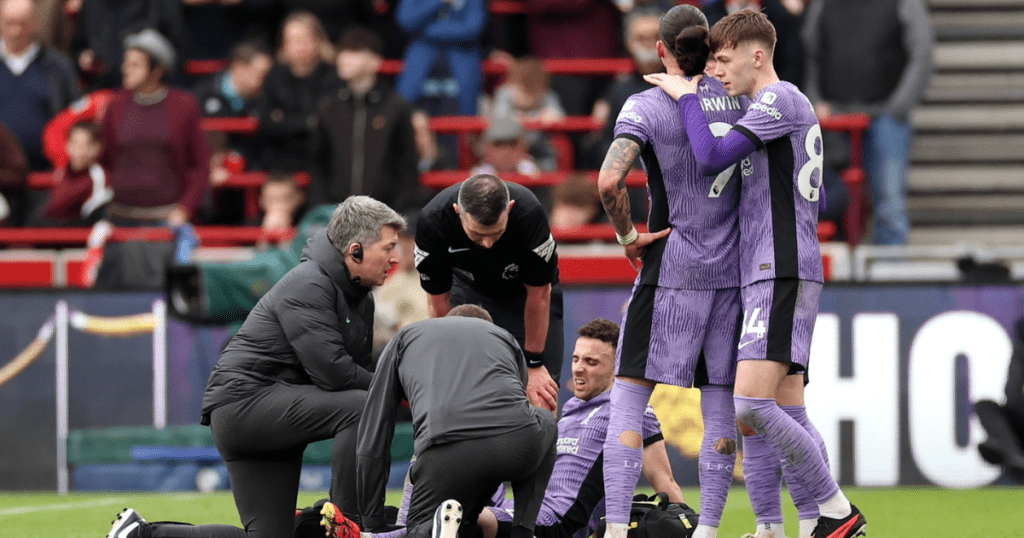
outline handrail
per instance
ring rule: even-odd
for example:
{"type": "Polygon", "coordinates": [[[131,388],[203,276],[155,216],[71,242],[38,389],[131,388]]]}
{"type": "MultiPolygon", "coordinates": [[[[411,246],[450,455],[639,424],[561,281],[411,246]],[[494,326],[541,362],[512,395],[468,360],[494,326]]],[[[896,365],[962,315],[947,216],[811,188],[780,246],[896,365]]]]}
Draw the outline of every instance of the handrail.
{"type": "MultiPolygon", "coordinates": [[[[266,182],[268,174],[264,172],[242,172],[244,173],[231,174],[225,182],[218,186],[228,188],[239,188],[243,189],[254,188],[258,189],[266,182]]],[[[29,174],[28,183],[29,187],[36,190],[43,190],[52,188],[56,183],[55,174],[52,170],[45,172],[33,172],[29,174]]],[[[298,186],[307,186],[310,181],[310,175],[305,172],[297,172],[294,177],[298,186]]]]}
{"type": "MultiPolygon", "coordinates": [[[[91,228],[0,228],[0,244],[46,244],[72,246],[84,246],[91,231],[91,228]]],[[[259,227],[215,226],[198,226],[194,228],[201,243],[229,244],[253,244],[263,241],[275,241],[288,240],[294,236],[294,229],[275,231],[265,230],[259,227]]],[[[115,227],[108,240],[110,242],[139,241],[172,241],[174,236],[172,229],[167,227],[115,227]]]]}
{"type": "MultiPolygon", "coordinates": [[[[636,68],[636,63],[630,58],[592,58],[583,60],[577,59],[556,58],[541,60],[546,70],[553,75],[600,76],[614,76],[633,72],[636,68]]],[[[184,70],[186,74],[194,76],[205,76],[224,71],[228,66],[228,60],[214,59],[210,60],[190,60],[185,63],[184,70]]],[[[508,64],[490,59],[481,61],[481,68],[484,74],[490,76],[500,76],[508,73],[508,64]]],[[[383,61],[378,72],[385,76],[395,76],[402,72],[404,65],[403,60],[388,59],[383,61]]],[[[505,2],[500,5],[512,4],[512,2],[505,2]]]]}
{"type": "MultiPolygon", "coordinates": [[[[597,183],[598,171],[583,171],[579,172],[565,171],[554,171],[552,172],[542,172],[536,175],[526,175],[515,173],[498,173],[501,178],[530,188],[554,186],[564,182],[571,175],[581,175],[597,183]]],[[[470,172],[463,170],[439,171],[421,174],[420,183],[425,186],[437,189],[442,189],[468,179],[470,172]]],[[[647,180],[646,174],[638,169],[628,173],[626,179],[626,187],[641,188],[646,186],[647,180]]]]}

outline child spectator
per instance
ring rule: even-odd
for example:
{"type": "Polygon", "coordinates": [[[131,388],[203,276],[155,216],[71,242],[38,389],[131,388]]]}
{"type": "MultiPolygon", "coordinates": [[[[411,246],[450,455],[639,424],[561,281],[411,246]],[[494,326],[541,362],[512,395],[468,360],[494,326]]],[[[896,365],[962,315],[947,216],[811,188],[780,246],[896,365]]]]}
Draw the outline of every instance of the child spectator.
{"type": "Polygon", "coordinates": [[[562,228],[571,229],[596,222],[604,215],[597,184],[585,175],[581,174],[572,174],[564,181],[553,188],[553,202],[549,221],[552,228],[562,228]]]}
{"type": "MultiPolygon", "coordinates": [[[[554,123],[564,118],[565,114],[557,95],[550,87],[550,75],[545,69],[540,61],[534,58],[524,58],[515,62],[512,67],[508,82],[496,91],[491,118],[511,118],[519,122],[532,121],[539,121],[544,124],[554,123]]],[[[545,133],[530,131],[526,135],[529,151],[537,161],[541,169],[552,170],[557,167],[556,156],[545,133]]]]}
{"type": "Polygon", "coordinates": [[[101,215],[100,209],[112,198],[114,192],[107,186],[105,172],[98,162],[102,147],[99,128],[95,123],[86,121],[77,123],[71,127],[66,143],[66,150],[68,157],[67,165],[56,170],[55,175],[56,182],[38,220],[38,225],[67,226],[80,226],[93,224],[101,215]]]}
{"type": "Polygon", "coordinates": [[[251,225],[258,225],[268,231],[287,230],[298,224],[306,212],[306,199],[304,191],[297,183],[293,173],[276,171],[269,173],[266,182],[261,189],[260,198],[260,207],[263,214],[255,221],[248,222],[251,225]]]}

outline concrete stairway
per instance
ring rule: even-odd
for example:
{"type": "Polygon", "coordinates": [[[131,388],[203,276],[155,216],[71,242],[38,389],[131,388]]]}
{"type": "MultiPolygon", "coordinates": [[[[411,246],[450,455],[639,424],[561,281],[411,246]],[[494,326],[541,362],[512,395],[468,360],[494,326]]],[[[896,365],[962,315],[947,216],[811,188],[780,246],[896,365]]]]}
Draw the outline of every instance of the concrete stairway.
{"type": "Polygon", "coordinates": [[[914,122],[916,134],[912,155],[909,208],[912,224],[910,244],[1024,244],[1024,0],[927,0],[938,39],[934,54],[936,69],[923,102],[915,111],[914,122]]]}

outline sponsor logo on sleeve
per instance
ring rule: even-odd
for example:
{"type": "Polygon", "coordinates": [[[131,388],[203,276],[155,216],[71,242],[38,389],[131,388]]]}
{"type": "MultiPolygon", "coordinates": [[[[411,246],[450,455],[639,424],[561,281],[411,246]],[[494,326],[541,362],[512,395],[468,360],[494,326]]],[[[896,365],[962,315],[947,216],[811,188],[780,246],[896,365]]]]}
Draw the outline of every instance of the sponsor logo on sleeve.
{"type": "Polygon", "coordinates": [[[430,254],[417,246],[415,246],[414,251],[414,263],[417,268],[430,254]]]}
{"type": "Polygon", "coordinates": [[[628,120],[637,123],[642,123],[642,116],[632,109],[635,107],[636,102],[631,99],[624,104],[618,116],[617,121],[628,120]]]}

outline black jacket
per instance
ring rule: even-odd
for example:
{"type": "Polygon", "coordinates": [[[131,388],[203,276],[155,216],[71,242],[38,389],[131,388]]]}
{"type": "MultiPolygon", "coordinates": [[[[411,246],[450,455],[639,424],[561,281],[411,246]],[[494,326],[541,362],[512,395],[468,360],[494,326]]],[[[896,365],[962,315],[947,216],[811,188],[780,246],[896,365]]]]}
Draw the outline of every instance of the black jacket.
{"type": "Polygon", "coordinates": [[[216,408],[245,398],[271,383],[314,385],[326,392],[368,388],[372,377],[372,341],[374,302],[367,288],[352,282],[340,252],[331,244],[324,230],[314,235],[305,246],[301,263],[290,271],[261,298],[236,335],[229,341],[208,381],[202,405],[203,424],[209,424],[209,415],[216,408]]]}
{"type": "Polygon", "coordinates": [[[277,168],[292,171],[307,170],[309,166],[311,136],[316,123],[317,104],[326,95],[335,92],[340,83],[333,66],[322,62],[305,78],[296,78],[285,64],[277,64],[270,70],[263,86],[263,95],[259,105],[260,117],[260,132],[264,147],[264,168],[277,168]]]}
{"type": "Polygon", "coordinates": [[[374,197],[400,212],[420,208],[427,201],[418,182],[418,156],[411,119],[412,108],[399,94],[379,80],[365,96],[355,96],[345,84],[321,100],[318,109],[314,160],[318,170],[309,189],[309,199],[312,204],[339,203],[351,195],[366,195],[374,197]]]}

